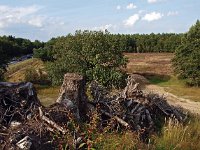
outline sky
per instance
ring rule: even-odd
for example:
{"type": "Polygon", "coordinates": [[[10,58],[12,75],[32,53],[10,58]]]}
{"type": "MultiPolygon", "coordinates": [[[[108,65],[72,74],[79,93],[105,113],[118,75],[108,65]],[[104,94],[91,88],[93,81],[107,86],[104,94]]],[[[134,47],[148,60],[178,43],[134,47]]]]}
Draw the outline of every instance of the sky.
{"type": "Polygon", "coordinates": [[[64,36],[70,33],[73,33],[77,30],[107,30],[112,33],[134,34],[137,33],[144,34],[155,33],[183,33],[188,31],[191,26],[195,23],[197,19],[200,19],[200,0],[0,0],[0,36],[5,35],[12,35],[16,37],[28,38],[33,41],[34,40],[48,41],[53,37],[64,36]]]}

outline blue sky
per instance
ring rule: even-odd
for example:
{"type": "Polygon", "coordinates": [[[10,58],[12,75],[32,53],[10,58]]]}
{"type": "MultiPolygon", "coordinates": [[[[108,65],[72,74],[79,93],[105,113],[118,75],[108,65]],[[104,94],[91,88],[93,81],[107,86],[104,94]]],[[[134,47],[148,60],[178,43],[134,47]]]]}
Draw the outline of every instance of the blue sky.
{"type": "Polygon", "coordinates": [[[189,27],[196,22],[197,19],[200,19],[200,0],[0,0],[0,35],[12,35],[18,37],[28,38],[32,40],[38,39],[44,41],[46,41],[53,37],[65,35],[69,33],[73,33],[77,30],[103,30],[107,29],[112,33],[122,33],[126,34],[143,33],[170,33],[168,32],[182,33],[188,31],[189,27]]]}

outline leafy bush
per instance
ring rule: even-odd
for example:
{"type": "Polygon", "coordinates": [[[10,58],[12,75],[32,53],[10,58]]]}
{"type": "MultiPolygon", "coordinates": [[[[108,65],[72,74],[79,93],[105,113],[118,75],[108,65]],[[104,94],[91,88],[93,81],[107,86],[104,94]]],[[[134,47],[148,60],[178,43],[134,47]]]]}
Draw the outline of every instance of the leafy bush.
{"type": "Polygon", "coordinates": [[[2,51],[2,47],[0,47],[0,81],[3,80],[3,77],[6,70],[7,60],[6,54],[5,56],[3,49],[2,51]]]}
{"type": "Polygon", "coordinates": [[[124,81],[126,74],[120,70],[123,67],[125,67],[127,61],[124,57],[120,48],[119,47],[119,41],[115,38],[111,38],[110,33],[106,32],[105,33],[100,31],[99,32],[93,31],[77,31],[74,35],[70,35],[63,37],[58,38],[54,44],[49,51],[51,51],[53,60],[49,61],[47,64],[47,68],[48,74],[53,84],[61,84],[64,74],[68,72],[74,72],[79,73],[87,77],[88,81],[95,80],[106,86],[113,86],[117,87],[121,86],[124,81]]]}
{"type": "Polygon", "coordinates": [[[55,40],[57,39],[53,38],[45,44],[45,47],[40,47],[33,50],[33,57],[35,58],[39,58],[43,61],[49,61],[54,60],[52,56],[53,56],[52,52],[54,43],[57,41],[55,40]]]}
{"type": "Polygon", "coordinates": [[[185,79],[188,84],[191,85],[199,86],[200,84],[200,23],[198,20],[195,25],[191,27],[189,31],[184,38],[182,42],[182,45],[177,49],[175,53],[175,57],[173,60],[173,65],[175,69],[175,71],[181,79],[185,79]]]}

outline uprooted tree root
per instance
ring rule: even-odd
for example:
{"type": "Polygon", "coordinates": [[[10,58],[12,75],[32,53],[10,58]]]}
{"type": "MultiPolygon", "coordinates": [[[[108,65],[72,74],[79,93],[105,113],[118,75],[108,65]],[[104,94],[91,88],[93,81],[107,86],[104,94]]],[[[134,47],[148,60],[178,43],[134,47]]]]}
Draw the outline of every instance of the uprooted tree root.
{"type": "Polygon", "coordinates": [[[105,88],[101,86],[96,82],[91,82],[90,89],[93,99],[88,102],[85,92],[85,83],[83,78],[75,75],[67,74],[63,83],[57,103],[54,104],[47,108],[41,105],[32,83],[10,83],[4,82],[0,83],[0,149],[61,149],[64,144],[65,148],[78,149],[78,147],[87,141],[87,137],[83,133],[82,123],[86,121],[89,124],[93,124],[93,117],[94,112],[97,112],[98,120],[95,127],[97,131],[111,125],[112,129],[117,130],[129,130],[138,132],[142,140],[145,141],[151,132],[155,131],[156,127],[156,121],[162,118],[174,118],[181,122],[185,121],[186,115],[181,110],[169,105],[166,101],[164,97],[159,96],[156,94],[145,94],[140,90],[138,89],[138,85],[130,75],[127,81],[127,85],[125,89],[119,93],[114,95],[109,93],[105,88]]]}

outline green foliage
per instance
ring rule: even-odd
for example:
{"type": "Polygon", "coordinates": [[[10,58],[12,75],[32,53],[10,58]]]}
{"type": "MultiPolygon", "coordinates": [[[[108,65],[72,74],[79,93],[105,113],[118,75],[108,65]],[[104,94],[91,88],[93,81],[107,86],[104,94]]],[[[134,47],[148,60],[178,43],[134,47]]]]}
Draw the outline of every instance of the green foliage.
{"type": "Polygon", "coordinates": [[[3,76],[6,70],[7,59],[5,54],[4,53],[4,52],[1,46],[0,47],[0,82],[3,78],[3,76]]]}
{"type": "Polygon", "coordinates": [[[47,67],[48,73],[53,83],[53,84],[57,84],[61,83],[64,74],[68,72],[76,72],[86,76],[89,81],[96,80],[102,84],[106,86],[114,86],[118,87],[121,86],[125,78],[125,74],[120,69],[120,67],[124,67],[127,61],[124,57],[120,48],[119,47],[119,42],[117,38],[112,38],[108,32],[84,31],[78,31],[73,35],[69,35],[65,37],[61,37],[57,39],[53,46],[48,50],[51,52],[53,60],[47,63],[47,67]]]}
{"type": "Polygon", "coordinates": [[[33,57],[38,58],[39,58],[43,61],[50,61],[54,60],[52,52],[54,43],[57,41],[55,40],[57,39],[53,38],[51,40],[44,44],[46,45],[42,47],[43,46],[40,46],[37,48],[33,50],[33,57]]]}
{"type": "Polygon", "coordinates": [[[184,38],[184,41],[181,46],[177,49],[175,53],[175,57],[173,60],[173,65],[175,69],[175,71],[181,79],[186,79],[186,81],[189,85],[193,85],[198,86],[200,85],[200,23],[198,20],[195,25],[191,27],[189,31],[184,38]]]}
{"type": "Polygon", "coordinates": [[[38,48],[43,46],[43,43],[36,40],[35,42],[31,42],[30,40],[21,38],[16,38],[12,36],[4,36],[0,37],[0,46],[4,54],[6,54],[6,56],[10,58],[23,55],[32,53],[34,48],[38,48]]]}

